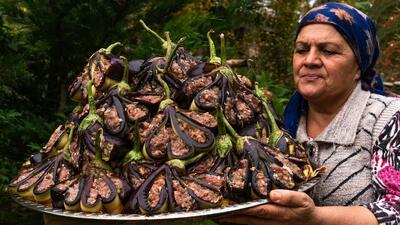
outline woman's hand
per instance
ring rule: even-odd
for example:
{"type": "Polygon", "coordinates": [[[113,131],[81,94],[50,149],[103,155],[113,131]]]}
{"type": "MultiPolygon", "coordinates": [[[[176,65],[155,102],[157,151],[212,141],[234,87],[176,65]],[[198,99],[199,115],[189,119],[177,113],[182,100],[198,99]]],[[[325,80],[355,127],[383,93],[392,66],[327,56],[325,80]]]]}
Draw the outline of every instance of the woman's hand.
{"type": "Polygon", "coordinates": [[[316,209],[314,202],[306,193],[286,190],[272,190],[269,195],[270,199],[273,204],[267,204],[242,211],[238,214],[224,218],[218,221],[239,224],[266,225],[282,225],[286,224],[297,225],[309,225],[316,224],[316,209]]]}

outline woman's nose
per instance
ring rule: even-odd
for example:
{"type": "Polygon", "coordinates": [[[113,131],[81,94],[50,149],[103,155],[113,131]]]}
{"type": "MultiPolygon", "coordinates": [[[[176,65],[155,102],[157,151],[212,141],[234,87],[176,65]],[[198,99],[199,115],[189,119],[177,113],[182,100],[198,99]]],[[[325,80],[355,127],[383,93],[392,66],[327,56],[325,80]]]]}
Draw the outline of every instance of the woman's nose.
{"type": "Polygon", "coordinates": [[[317,49],[311,48],[306,56],[305,55],[304,61],[304,65],[308,67],[317,67],[323,64],[322,63],[320,56],[320,55],[317,49]]]}

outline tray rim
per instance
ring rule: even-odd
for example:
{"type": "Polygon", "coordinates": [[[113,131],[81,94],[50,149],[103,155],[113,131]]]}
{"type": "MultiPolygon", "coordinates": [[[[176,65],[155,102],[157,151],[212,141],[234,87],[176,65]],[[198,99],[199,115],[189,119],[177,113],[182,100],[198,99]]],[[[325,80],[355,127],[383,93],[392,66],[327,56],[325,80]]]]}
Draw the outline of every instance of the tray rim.
{"type": "MultiPolygon", "coordinates": [[[[269,199],[259,199],[241,203],[229,205],[225,207],[219,208],[202,209],[185,212],[171,212],[153,215],[135,214],[120,214],[98,213],[92,213],[69,211],[61,209],[57,209],[23,198],[17,194],[11,193],[11,198],[17,203],[24,207],[47,214],[71,218],[82,219],[103,220],[138,221],[157,221],[180,220],[189,218],[194,220],[197,219],[209,219],[230,213],[269,203],[269,199]]],[[[319,177],[312,179],[306,183],[301,185],[297,190],[303,192],[310,190],[313,187],[320,181],[319,177]]]]}

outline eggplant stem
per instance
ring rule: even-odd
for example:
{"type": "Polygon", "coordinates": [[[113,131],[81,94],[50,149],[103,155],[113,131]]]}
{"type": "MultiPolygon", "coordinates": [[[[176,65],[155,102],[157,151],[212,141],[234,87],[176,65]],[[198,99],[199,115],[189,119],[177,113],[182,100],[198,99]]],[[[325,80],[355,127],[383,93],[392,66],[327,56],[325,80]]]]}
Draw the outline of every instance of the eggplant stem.
{"type": "Polygon", "coordinates": [[[101,129],[99,129],[96,134],[95,143],[96,152],[95,157],[94,164],[96,167],[104,169],[110,171],[113,169],[102,160],[101,147],[101,133],[104,131],[101,129]]]}
{"type": "Polygon", "coordinates": [[[267,114],[267,116],[271,123],[271,127],[272,133],[276,132],[277,133],[282,132],[279,128],[276,122],[274,117],[269,109],[268,105],[266,104],[270,101],[269,100],[265,95],[261,89],[259,87],[257,82],[255,82],[255,94],[261,99],[263,107],[267,114]]]}
{"type": "Polygon", "coordinates": [[[226,133],[226,129],[223,118],[224,116],[222,112],[222,109],[220,105],[218,108],[217,106],[217,114],[218,130],[218,135],[225,135],[226,133]]]}
{"type": "Polygon", "coordinates": [[[225,42],[225,38],[223,33],[220,34],[221,47],[220,52],[221,50],[221,65],[225,66],[227,62],[226,61],[226,53],[225,42]]]}
{"type": "Polygon", "coordinates": [[[89,112],[87,116],[83,119],[79,126],[78,131],[82,131],[87,129],[88,127],[97,122],[98,122],[101,124],[103,123],[101,118],[97,115],[96,108],[96,106],[94,98],[92,91],[92,88],[93,84],[92,80],[89,80],[86,86],[88,95],[89,108],[89,112]]]}
{"type": "Polygon", "coordinates": [[[167,83],[162,79],[161,74],[162,73],[157,73],[157,79],[163,88],[166,96],[166,99],[170,99],[170,94],[171,92],[169,87],[167,83]]]}
{"type": "Polygon", "coordinates": [[[134,137],[135,139],[133,149],[128,152],[125,156],[123,160],[123,166],[133,160],[138,161],[144,158],[144,157],[141,151],[140,145],[140,141],[139,126],[137,120],[134,125],[134,137]]]}
{"type": "Polygon", "coordinates": [[[165,32],[165,34],[167,38],[167,49],[165,58],[167,62],[167,66],[166,67],[162,69],[157,66],[157,70],[158,70],[156,77],[157,75],[157,80],[159,81],[163,88],[166,95],[166,99],[170,99],[170,94],[171,92],[169,87],[167,83],[163,80],[162,75],[163,75],[167,72],[169,67],[171,66],[172,62],[173,55],[176,53],[178,46],[182,44],[185,38],[181,38],[176,45],[173,45],[170,38],[169,33],[170,32],[165,32]]]}
{"type": "Polygon", "coordinates": [[[221,65],[221,58],[216,56],[216,50],[215,45],[211,37],[211,33],[215,32],[212,30],[210,30],[207,32],[207,36],[209,44],[210,54],[209,63],[220,65],[221,65]]]}
{"type": "Polygon", "coordinates": [[[67,142],[63,150],[64,158],[65,159],[70,162],[71,156],[71,154],[69,150],[71,141],[72,139],[75,127],[76,126],[72,126],[70,129],[70,132],[68,136],[67,142]]]}
{"type": "Polygon", "coordinates": [[[179,171],[181,172],[185,172],[186,170],[186,166],[195,162],[196,162],[202,158],[207,154],[204,152],[203,152],[191,158],[185,160],[175,159],[170,160],[166,162],[169,166],[175,168],[179,171]]]}
{"type": "Polygon", "coordinates": [[[128,83],[129,75],[129,66],[128,61],[126,57],[120,56],[120,59],[122,59],[124,63],[124,69],[123,76],[120,82],[116,84],[111,87],[112,88],[116,87],[121,95],[123,95],[127,92],[131,90],[131,88],[128,83]]]}
{"type": "Polygon", "coordinates": [[[105,54],[111,54],[111,52],[114,48],[118,46],[122,46],[122,43],[118,42],[114,43],[108,46],[104,51],[105,54]]]}
{"type": "Polygon", "coordinates": [[[224,115],[222,115],[222,118],[221,116],[223,122],[225,126],[228,130],[231,135],[232,135],[235,140],[239,139],[241,137],[230,124],[224,115]]]}
{"type": "Polygon", "coordinates": [[[163,50],[166,51],[167,49],[167,41],[164,39],[157,33],[147,26],[143,20],[138,21],[140,22],[144,29],[150,33],[158,39],[162,45],[163,50]]]}

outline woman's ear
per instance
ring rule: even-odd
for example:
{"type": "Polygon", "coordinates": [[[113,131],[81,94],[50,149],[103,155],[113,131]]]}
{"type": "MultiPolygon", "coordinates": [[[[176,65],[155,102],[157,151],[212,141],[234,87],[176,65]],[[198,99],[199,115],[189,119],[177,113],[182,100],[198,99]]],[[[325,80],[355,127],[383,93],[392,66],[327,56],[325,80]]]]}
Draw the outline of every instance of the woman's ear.
{"type": "Polygon", "coordinates": [[[358,68],[356,72],[354,80],[355,79],[356,80],[360,80],[360,69],[358,68]]]}

